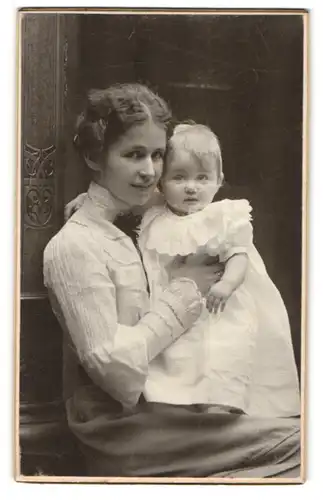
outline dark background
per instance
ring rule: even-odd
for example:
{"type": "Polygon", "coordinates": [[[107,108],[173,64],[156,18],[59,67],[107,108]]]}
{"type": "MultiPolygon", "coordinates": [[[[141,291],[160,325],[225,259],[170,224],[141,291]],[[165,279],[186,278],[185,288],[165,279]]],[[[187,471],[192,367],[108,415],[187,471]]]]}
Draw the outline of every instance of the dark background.
{"type": "MultiPolygon", "coordinates": [[[[77,94],[75,98],[75,111],[82,106],[82,98],[88,89],[105,87],[116,82],[140,81],[149,85],[168,101],[176,117],[180,120],[190,118],[210,126],[220,139],[223,151],[224,171],[227,184],[220,196],[247,197],[254,207],[255,242],[268,268],[269,273],[281,292],[289,312],[297,361],[300,357],[301,232],[302,198],[302,114],[303,70],[303,24],[300,16],[150,16],[108,16],[86,15],[81,18],[79,37],[80,44],[77,94]]],[[[74,183],[66,182],[66,199],[72,198],[77,188],[74,183]]]]}
{"type": "MultiPolygon", "coordinates": [[[[253,206],[255,243],[264,260],[270,275],[280,291],[289,313],[296,361],[300,369],[301,292],[302,148],[303,42],[303,19],[301,15],[246,15],[242,16],[164,15],[43,15],[27,14],[22,29],[22,150],[28,144],[38,149],[40,157],[44,148],[54,145],[56,149],[48,169],[49,160],[41,160],[42,173],[36,177],[26,171],[27,158],[24,153],[22,169],[22,224],[21,375],[20,379],[22,460],[25,475],[41,470],[66,474],[61,457],[66,448],[67,436],[61,432],[61,332],[51,313],[42,281],[42,252],[47,242],[63,224],[63,205],[87,187],[90,177],[78,160],[72,147],[73,129],[76,116],[82,109],[87,91],[91,88],[104,88],[111,84],[138,81],[149,85],[168,101],[177,119],[191,119],[210,126],[219,137],[222,147],[226,183],[219,196],[232,198],[247,197],[253,206]],[[53,439],[59,443],[53,463],[53,439]],[[39,198],[30,200],[31,192],[35,197],[35,188],[39,198]]],[[[70,473],[77,475],[75,468],[70,473]]]]}

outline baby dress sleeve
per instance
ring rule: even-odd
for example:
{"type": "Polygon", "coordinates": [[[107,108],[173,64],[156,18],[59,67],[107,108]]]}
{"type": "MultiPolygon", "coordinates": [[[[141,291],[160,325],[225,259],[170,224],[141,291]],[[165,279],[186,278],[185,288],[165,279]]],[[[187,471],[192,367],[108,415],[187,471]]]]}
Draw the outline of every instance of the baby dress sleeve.
{"type": "Polygon", "coordinates": [[[219,253],[220,261],[224,262],[236,254],[247,253],[251,247],[253,242],[253,228],[251,222],[251,214],[252,208],[247,200],[224,200],[223,205],[223,225],[225,234],[224,237],[224,242],[219,253]]]}

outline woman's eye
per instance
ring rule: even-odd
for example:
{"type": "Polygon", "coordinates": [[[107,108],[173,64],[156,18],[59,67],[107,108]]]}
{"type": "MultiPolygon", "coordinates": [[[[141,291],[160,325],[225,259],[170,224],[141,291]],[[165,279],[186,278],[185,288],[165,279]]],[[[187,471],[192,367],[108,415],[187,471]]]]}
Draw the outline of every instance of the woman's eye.
{"type": "Polygon", "coordinates": [[[131,151],[125,154],[126,159],[127,158],[135,160],[139,160],[143,158],[146,155],[143,152],[139,151],[131,151]]]}
{"type": "Polygon", "coordinates": [[[162,159],[163,159],[164,155],[163,151],[157,151],[152,154],[152,160],[154,161],[158,161],[162,159]]]}
{"type": "Polygon", "coordinates": [[[206,180],[208,180],[208,176],[205,174],[201,174],[197,176],[197,180],[201,181],[206,180]]]}

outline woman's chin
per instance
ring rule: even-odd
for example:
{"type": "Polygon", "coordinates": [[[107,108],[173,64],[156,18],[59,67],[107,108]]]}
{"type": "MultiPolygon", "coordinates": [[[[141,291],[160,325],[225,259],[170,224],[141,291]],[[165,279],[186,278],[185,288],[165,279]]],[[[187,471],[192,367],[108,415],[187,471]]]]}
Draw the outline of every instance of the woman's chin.
{"type": "Polygon", "coordinates": [[[138,194],[134,200],[134,206],[142,206],[148,203],[153,194],[153,190],[149,190],[138,194]]]}

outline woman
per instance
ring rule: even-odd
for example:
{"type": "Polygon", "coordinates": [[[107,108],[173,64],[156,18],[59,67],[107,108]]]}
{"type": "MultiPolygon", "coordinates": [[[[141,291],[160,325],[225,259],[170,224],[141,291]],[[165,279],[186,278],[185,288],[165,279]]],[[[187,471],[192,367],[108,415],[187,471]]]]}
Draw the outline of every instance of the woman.
{"type": "Polygon", "coordinates": [[[140,256],[130,238],[114,225],[117,216],[147,203],[154,191],[161,175],[171,115],[164,101],[144,86],[126,84],[90,93],[87,107],[78,120],[75,142],[84,160],[93,173],[93,180],[83,205],[49,243],[44,253],[44,274],[52,305],[65,333],[65,366],[64,389],[69,426],[77,438],[86,459],[88,475],[95,476],[157,477],[205,477],[209,476],[256,477],[280,476],[299,477],[299,424],[297,419],[260,419],[230,413],[204,414],[197,407],[147,403],[142,396],[149,362],[189,329],[201,314],[202,299],[215,279],[209,267],[180,269],[169,287],[150,310],[146,279],[140,256]]]}

